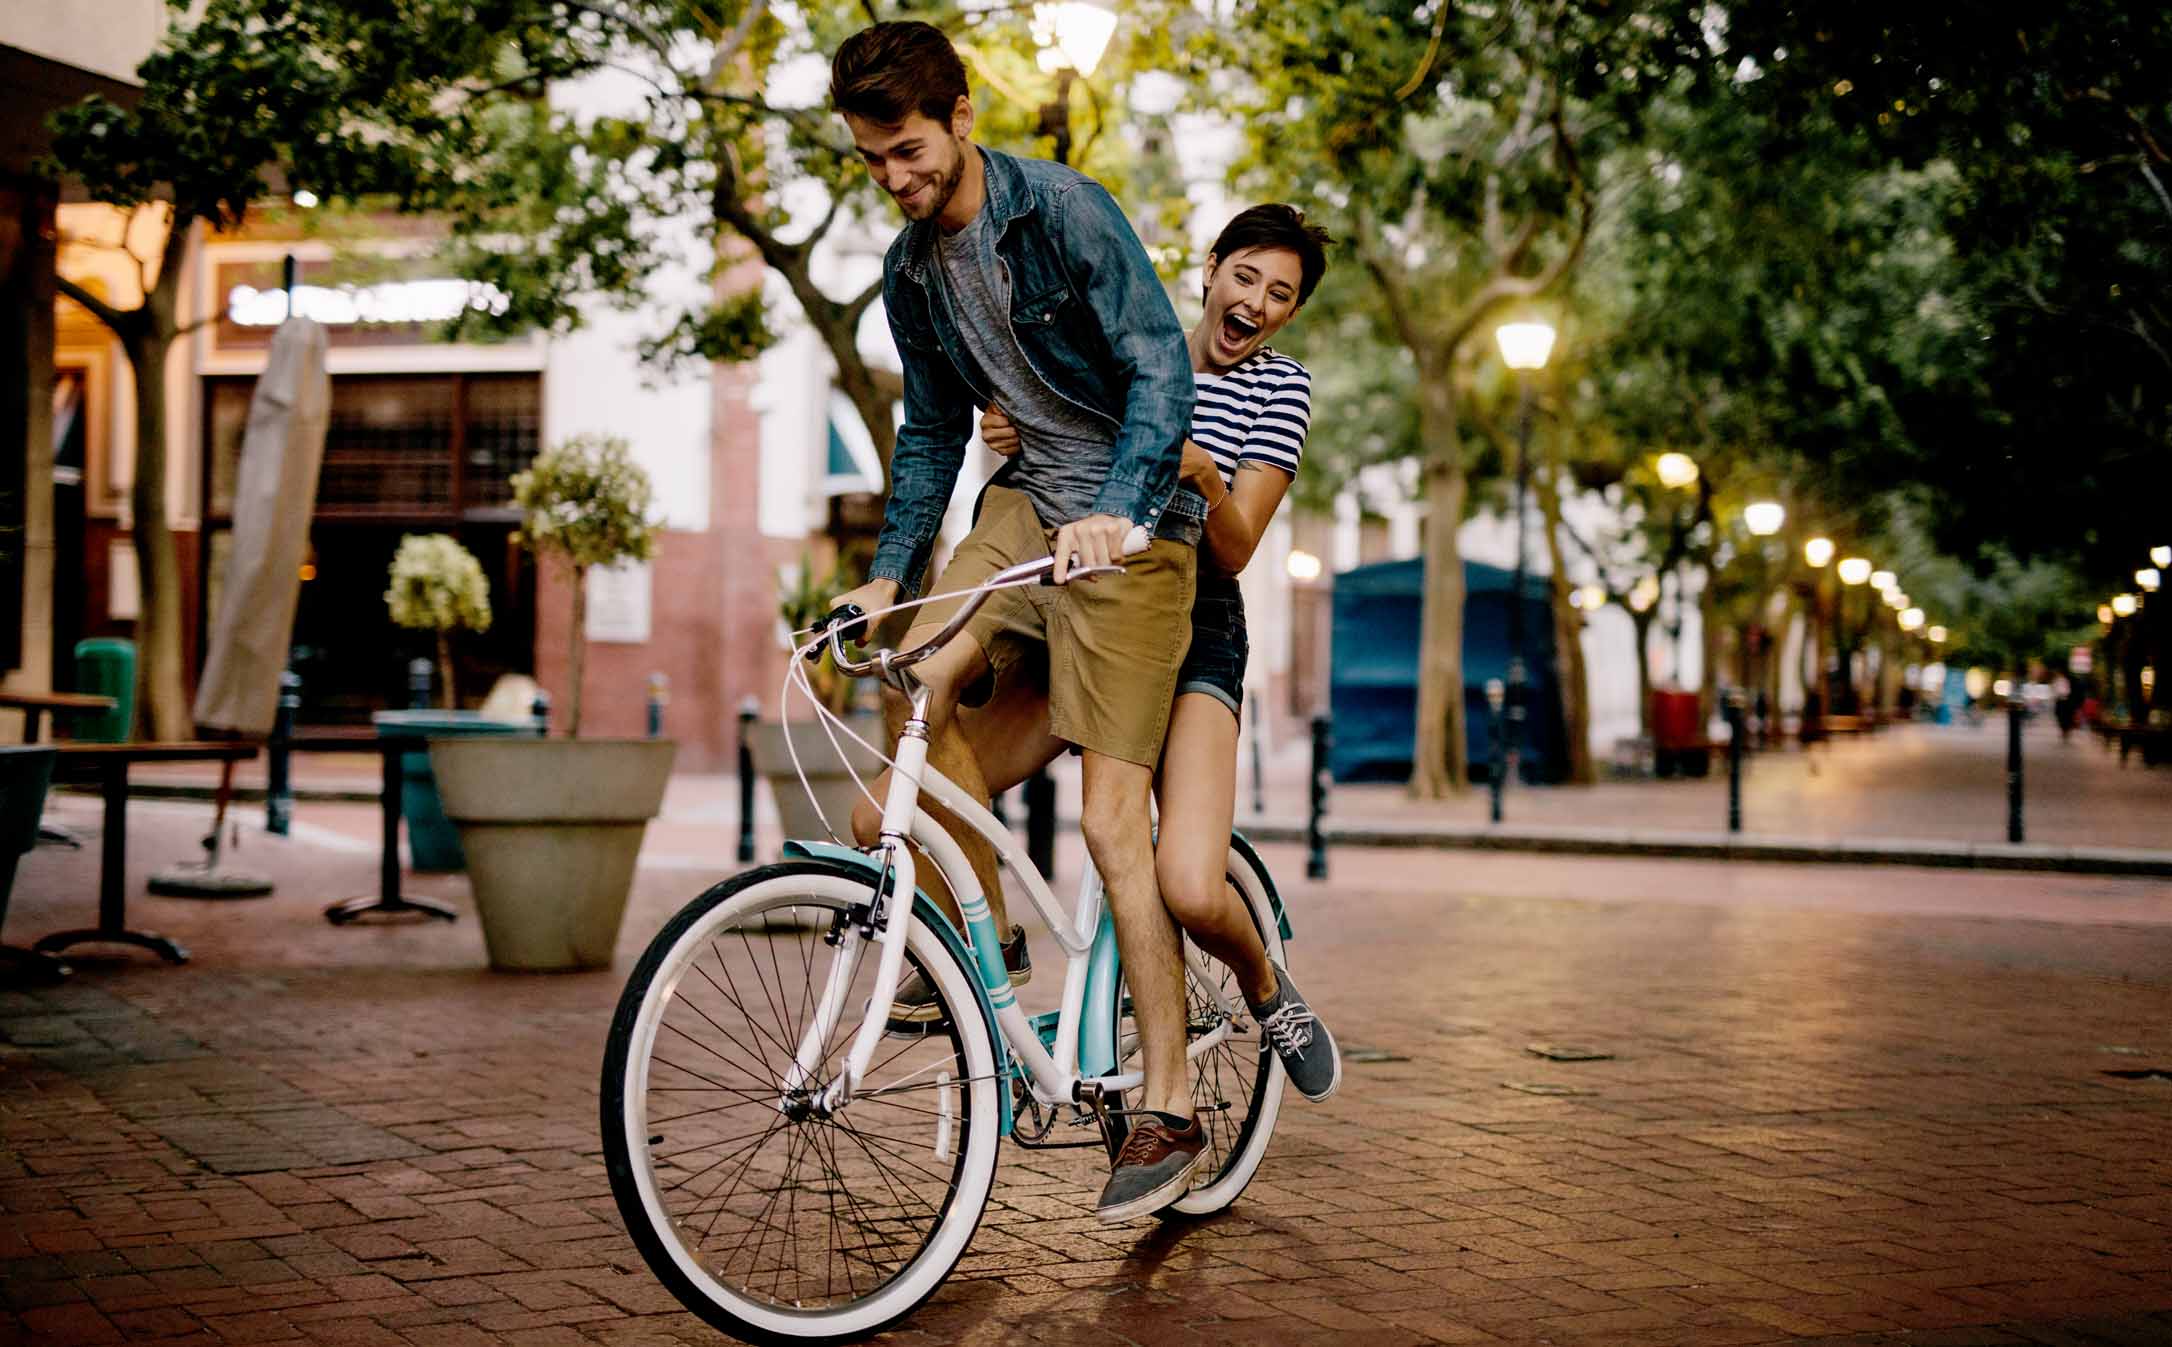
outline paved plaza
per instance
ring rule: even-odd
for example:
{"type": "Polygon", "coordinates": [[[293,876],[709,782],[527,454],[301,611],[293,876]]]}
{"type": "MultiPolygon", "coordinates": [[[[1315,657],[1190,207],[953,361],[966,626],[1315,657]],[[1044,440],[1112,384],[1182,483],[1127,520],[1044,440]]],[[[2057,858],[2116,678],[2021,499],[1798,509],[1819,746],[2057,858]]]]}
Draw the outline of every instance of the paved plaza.
{"type": "MultiPolygon", "coordinates": [[[[1232,1211],[1199,1224],[1098,1225],[1088,1209],[1100,1180],[1093,1152],[1005,1153],[994,1201],[964,1265],[933,1301],[884,1342],[1221,1344],[2165,1344],[2172,1333],[2172,882],[2080,876],[1337,849],[1329,882],[1305,882],[1300,848],[1269,848],[1293,905],[1295,970],[1352,1055],[1341,1094],[1321,1106],[1292,1099],[1262,1172],[1232,1211]],[[1605,1060],[1556,1063],[1527,1050],[1545,1043],[1596,1048],[1605,1060]]],[[[376,886],[369,805],[309,804],[293,840],[246,833],[238,861],[279,881],[271,899],[218,903],[143,896],[143,875],[190,853],[207,812],[197,803],[147,801],[131,811],[131,922],[182,939],[194,961],[168,968],[137,952],[84,953],[68,986],[0,992],[0,1340],[45,1343],[686,1344],[722,1341],[660,1290],[622,1230],[603,1173],[595,1113],[603,1032],[625,968],[676,905],[729,871],[730,810],[688,804],[657,830],[613,974],[491,975],[461,876],[410,876],[409,888],[459,905],[459,923],[333,929],[322,906],[376,886]]],[[[96,846],[26,857],[5,932],[15,944],[88,918],[95,890],[96,846]]],[[[96,806],[78,796],[57,803],[60,819],[95,833],[96,806]]],[[[1841,780],[1851,745],[1837,747],[1820,781],[1841,780]]],[[[1022,992],[1031,1010],[1055,995],[1052,977],[1022,992]]]]}

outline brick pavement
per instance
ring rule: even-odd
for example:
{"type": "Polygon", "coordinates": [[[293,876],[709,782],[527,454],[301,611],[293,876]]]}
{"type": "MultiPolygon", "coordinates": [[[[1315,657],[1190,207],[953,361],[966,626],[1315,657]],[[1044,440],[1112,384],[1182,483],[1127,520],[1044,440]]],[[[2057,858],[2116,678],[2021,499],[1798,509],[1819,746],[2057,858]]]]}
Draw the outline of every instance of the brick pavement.
{"type": "MultiPolygon", "coordinates": [[[[1086,1209],[1096,1180],[1090,1153],[1007,1154],[995,1204],[960,1274],[890,1341],[1124,1343],[1958,1344],[2172,1342],[2172,1080],[2106,1075],[2172,1067],[2172,884],[2136,880],[1491,856],[1338,852],[1332,885],[1304,884],[1295,848],[1269,854],[1294,893],[1298,970],[1349,1046],[1375,1049],[1328,1105],[1289,1105],[1275,1149],[1237,1209],[1202,1224],[1099,1228],[1086,1209]],[[1536,1040],[1593,1043],[1613,1060],[1564,1065],[1525,1053],[1536,1040]],[[1503,1082],[1577,1091],[1532,1095],[1503,1082]]],[[[253,837],[242,856],[281,880],[276,897],[230,904],[133,897],[131,917],[191,944],[197,961],[171,970],[132,954],[83,963],[72,986],[0,997],[0,1340],[466,1344],[718,1342],[650,1280],[615,1219],[595,1139],[595,1073],[617,976],[511,977],[486,973],[476,923],[336,930],[317,915],[325,901],[374,886],[371,855],[253,837]]],[[[40,850],[25,861],[7,934],[17,942],[80,919],[93,894],[93,855],[40,850]]],[[[202,811],[144,805],[130,851],[139,873],[189,851],[202,811]]],[[[644,870],[620,965],[705,874],[644,870]]],[[[463,879],[411,881],[466,907],[463,879]]]]}

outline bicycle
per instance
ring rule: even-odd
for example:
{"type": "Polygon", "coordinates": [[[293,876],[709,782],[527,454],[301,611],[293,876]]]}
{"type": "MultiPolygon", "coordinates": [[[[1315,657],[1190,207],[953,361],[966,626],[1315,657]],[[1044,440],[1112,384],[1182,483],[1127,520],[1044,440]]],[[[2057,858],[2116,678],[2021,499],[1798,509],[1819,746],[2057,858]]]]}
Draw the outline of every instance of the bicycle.
{"type": "MultiPolygon", "coordinates": [[[[1144,1084],[1110,915],[1090,861],[1069,915],[1003,823],[926,763],[929,691],[907,671],[950,640],[996,589],[1047,581],[1050,559],[1010,567],[978,588],[935,637],[912,650],[849,659],[836,622],[793,658],[823,646],[848,675],[876,675],[906,694],[912,708],[883,807],[883,843],[869,850],[807,840],[787,843],[786,858],[715,885],[678,912],[655,937],[626,983],[609,1033],[600,1106],[607,1171],[621,1215],[650,1269],[683,1304],[713,1326],[751,1342],[837,1342],[879,1331],[912,1313],[948,1276],[973,1240],[993,1188],[1001,1138],[1031,1149],[1122,1145],[1124,1097],[1144,1084]],[[984,837],[1027,894],[1066,956],[1060,1009],[1029,1018],[1016,1002],[987,903],[957,842],[919,805],[925,794],[984,837]],[[907,968],[925,975],[941,1011],[926,1031],[904,1036],[887,1019],[907,968]],[[962,934],[917,886],[908,835],[950,883],[967,927],[962,934]]],[[[1204,1215],[1228,1207],[1256,1173],[1278,1118],[1285,1073],[1227,972],[1186,941],[1187,1066],[1209,1147],[1191,1191],[1164,1215],[1204,1215]]],[[[1275,884],[1249,842],[1233,834],[1227,872],[1277,963],[1291,931],[1275,884]]],[[[1146,545],[1138,529],[1126,555],[1146,545]]]]}

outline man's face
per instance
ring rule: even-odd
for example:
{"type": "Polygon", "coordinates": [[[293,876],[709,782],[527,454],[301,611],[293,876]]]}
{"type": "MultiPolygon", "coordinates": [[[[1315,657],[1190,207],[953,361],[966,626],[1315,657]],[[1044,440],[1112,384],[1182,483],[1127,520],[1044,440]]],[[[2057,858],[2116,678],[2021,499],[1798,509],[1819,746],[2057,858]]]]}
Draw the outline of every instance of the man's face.
{"type": "Polygon", "coordinates": [[[909,114],[903,123],[890,127],[850,114],[844,114],[856,147],[876,184],[892,196],[908,219],[918,221],[934,218],[948,205],[963,177],[971,120],[970,104],[961,98],[961,109],[947,126],[916,111],[909,114]]]}
{"type": "Polygon", "coordinates": [[[1210,364],[1225,369],[1237,366],[1268,342],[1297,312],[1302,274],[1300,259],[1294,251],[1281,248],[1250,248],[1239,250],[1227,258],[1209,257],[1206,273],[1205,311],[1201,321],[1208,333],[1207,354],[1210,364]]]}

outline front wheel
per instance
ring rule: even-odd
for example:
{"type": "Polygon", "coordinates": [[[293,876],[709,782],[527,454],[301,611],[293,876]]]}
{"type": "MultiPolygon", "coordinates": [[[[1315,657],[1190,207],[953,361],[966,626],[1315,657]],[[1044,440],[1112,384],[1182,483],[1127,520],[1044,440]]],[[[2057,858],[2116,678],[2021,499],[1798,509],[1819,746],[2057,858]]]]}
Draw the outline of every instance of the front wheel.
{"type": "MultiPolygon", "coordinates": [[[[1213,1046],[1187,1053],[1194,1112],[1206,1130],[1206,1148],[1191,1191],[1160,1215],[1205,1215],[1225,1209],[1245,1189],[1264,1158],[1278,1115],[1286,1080],[1281,1062],[1250,1013],[1232,971],[1206,957],[1185,937],[1182,942],[1187,963],[1186,1004],[1188,1043],[1195,1045],[1226,1025],[1228,1032],[1213,1046]]],[[[1231,848],[1226,879],[1246,908],[1271,960],[1282,965],[1285,957],[1278,919],[1272,907],[1271,884],[1247,848],[1231,848]]],[[[1142,1060],[1127,987],[1119,980],[1113,1004],[1102,1011],[1114,1017],[1119,1073],[1137,1070],[1142,1060]]],[[[1143,1090],[1127,1092],[1125,1107],[1136,1107],[1143,1090]]]]}
{"type": "Polygon", "coordinates": [[[821,1090],[835,1078],[873,993],[880,945],[844,937],[873,892],[867,877],[844,865],[809,859],[764,867],[719,884],[681,910],[652,941],[624,988],[610,1031],[602,1077],[601,1122],[608,1176],[622,1217],[652,1272],[689,1309],[727,1333],[755,1342],[838,1342],[878,1331],[916,1308],[949,1274],[976,1231],[992,1184],[1000,1122],[994,1037],[968,976],[942,939],[916,916],[908,922],[904,972],[923,972],[942,1005],[935,1029],[907,1040],[882,1039],[855,1098],[832,1114],[819,1107],[821,1090]],[[819,1046],[813,1080],[802,1079],[793,1064],[834,973],[843,984],[842,1013],[819,1046]]]}

